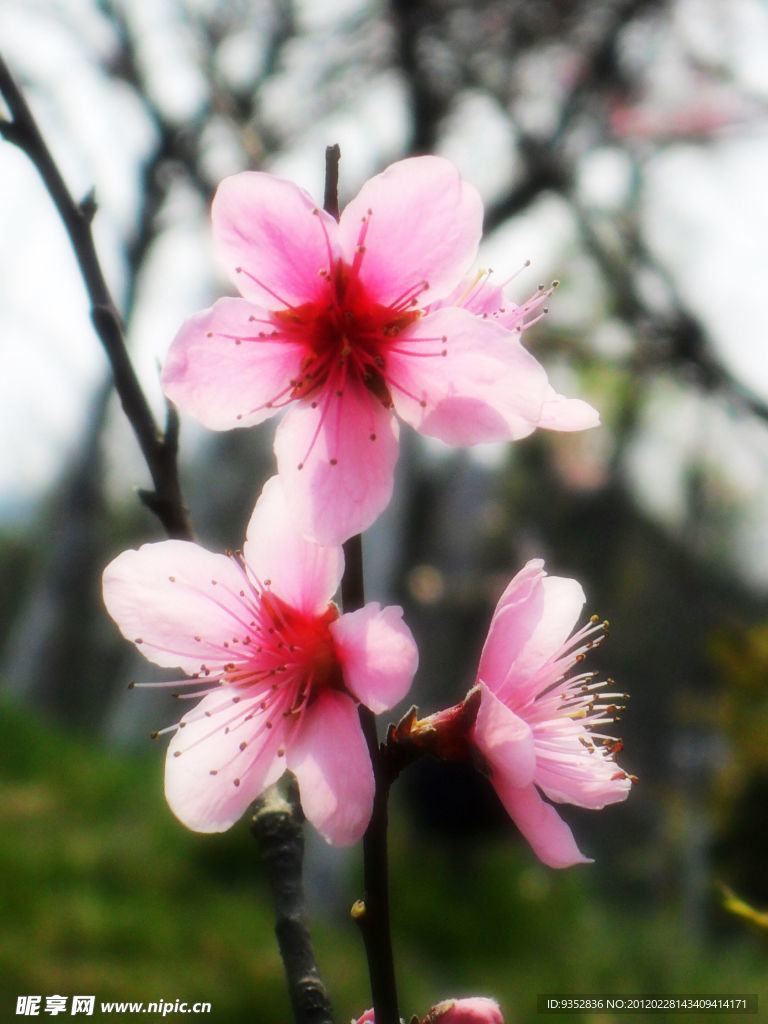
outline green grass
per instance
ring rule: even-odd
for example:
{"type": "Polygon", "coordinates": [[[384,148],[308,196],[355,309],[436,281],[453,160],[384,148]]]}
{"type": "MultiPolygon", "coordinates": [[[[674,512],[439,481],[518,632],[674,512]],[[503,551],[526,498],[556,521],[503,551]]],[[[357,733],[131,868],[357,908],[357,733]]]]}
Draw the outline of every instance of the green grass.
{"type": "Polygon", "coordinates": [[[194,836],[173,819],[162,798],[160,748],[142,756],[112,755],[55,732],[7,706],[2,709],[2,774],[0,778],[0,919],[0,1020],[11,1019],[17,994],[94,994],[98,1000],[205,1000],[213,1002],[215,1021],[288,1021],[289,1013],[266,893],[261,889],[257,847],[244,828],[224,837],[194,836]],[[234,873],[227,866],[233,857],[244,865],[234,873]]]}
{"type": "MultiPolygon", "coordinates": [[[[0,705],[0,922],[0,1020],[13,1020],[17,995],[94,994],[97,1000],[184,1000],[212,1002],[211,1021],[289,1024],[290,1014],[258,852],[244,822],[223,836],[197,836],[177,824],[162,797],[162,743],[135,753],[113,753],[43,725],[24,711],[0,705]]],[[[624,907],[601,888],[598,866],[553,873],[536,862],[528,850],[505,839],[471,846],[450,845],[407,829],[395,806],[392,838],[393,912],[402,1012],[425,1012],[431,1004],[450,995],[489,994],[499,999],[511,1022],[577,1021],[590,1024],[590,1017],[537,1017],[534,1003],[538,992],[762,992],[766,949],[757,937],[736,932],[715,946],[685,931],[677,908],[624,907]]],[[[359,859],[352,855],[350,878],[341,878],[335,906],[313,922],[318,955],[341,1024],[369,1005],[361,943],[346,913],[357,892],[359,859]]],[[[593,1024],[610,1024],[610,1017],[593,1017],[593,1024]]],[[[324,893],[315,891],[312,902],[320,905],[324,893]]]]}

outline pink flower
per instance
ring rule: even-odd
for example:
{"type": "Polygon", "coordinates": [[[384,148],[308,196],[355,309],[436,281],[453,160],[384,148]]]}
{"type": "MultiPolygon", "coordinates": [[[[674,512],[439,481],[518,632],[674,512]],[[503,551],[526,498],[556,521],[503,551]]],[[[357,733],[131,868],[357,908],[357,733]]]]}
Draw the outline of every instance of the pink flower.
{"type": "MultiPolygon", "coordinates": [[[[431,306],[430,310],[452,305],[464,308],[484,320],[490,320],[518,334],[534,325],[544,316],[546,310],[541,308],[557,286],[557,281],[551,287],[539,286],[538,290],[519,306],[507,299],[504,291],[505,285],[491,285],[489,272],[481,272],[472,277],[464,279],[449,297],[431,306]]],[[[579,399],[571,399],[558,394],[550,383],[546,384],[537,427],[565,431],[574,431],[596,427],[599,423],[599,415],[593,407],[579,399]]]]}
{"type": "Polygon", "coordinates": [[[297,775],[304,813],[328,841],[344,846],[360,837],[370,818],[374,788],[371,764],[357,714],[358,700],[377,713],[394,706],[407,692],[417,666],[417,649],[398,608],[371,604],[343,616],[331,602],[344,570],[341,548],[321,548],[300,537],[288,515],[282,490],[274,477],[266,485],[251,517],[242,554],[221,556],[190,542],[170,540],[123,552],[104,569],[103,588],[106,607],[122,631],[152,661],[163,666],[179,666],[190,678],[172,683],[142,685],[193,686],[196,691],[182,696],[203,699],[179,721],[166,758],[165,792],[170,808],[185,825],[199,832],[223,831],[231,826],[262,791],[289,769],[297,775]]]}
{"type": "Polygon", "coordinates": [[[432,1008],[422,1024],[504,1024],[503,1018],[499,1006],[494,1000],[484,997],[470,997],[459,999],[451,999],[443,1001],[432,1008]]]}
{"type": "MultiPolygon", "coordinates": [[[[274,441],[281,482],[302,531],[322,544],[337,544],[368,527],[389,501],[398,449],[398,416],[417,430],[453,445],[522,438],[539,426],[579,430],[585,423],[585,408],[564,407],[553,417],[547,408],[556,398],[539,363],[520,345],[518,329],[511,331],[503,318],[486,317],[449,299],[474,259],[481,233],[482,205],[477,193],[444,158],[420,157],[401,161],[367,182],[336,222],[295,185],[261,172],[245,172],[222,181],[212,206],[213,237],[218,253],[243,297],[222,299],[184,323],[172,345],[162,374],[166,395],[213,430],[260,423],[288,406],[274,441]]],[[[590,409],[589,426],[598,421],[590,409]]]]}
{"type": "MultiPolygon", "coordinates": [[[[441,1002],[432,1008],[424,1019],[422,1024],[504,1024],[503,1018],[499,1006],[494,1000],[484,997],[470,997],[459,999],[449,999],[441,1002]]],[[[368,1009],[354,1024],[375,1024],[374,1010],[368,1009]]]]}
{"type": "Polygon", "coordinates": [[[482,756],[495,789],[513,820],[543,862],[555,868],[589,860],[580,853],[570,829],[539,790],[551,801],[595,809],[625,799],[633,779],[617,767],[614,758],[622,744],[599,731],[603,725],[613,722],[618,709],[613,701],[625,695],[599,693],[606,683],[594,681],[595,673],[568,674],[600,640],[606,625],[593,617],[586,626],[571,634],[586,598],[576,580],[547,576],[542,559],[529,561],[506,588],[496,608],[480,660],[477,682],[482,697],[469,737],[482,756]]]}

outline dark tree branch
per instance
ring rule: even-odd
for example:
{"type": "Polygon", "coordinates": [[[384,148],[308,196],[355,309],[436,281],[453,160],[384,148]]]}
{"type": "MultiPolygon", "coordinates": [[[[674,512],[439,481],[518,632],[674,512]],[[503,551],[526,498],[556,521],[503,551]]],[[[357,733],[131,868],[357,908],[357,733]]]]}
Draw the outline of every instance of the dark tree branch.
{"type": "Polygon", "coordinates": [[[423,57],[424,32],[436,19],[436,10],[422,0],[390,0],[389,6],[396,31],[397,45],[397,57],[408,88],[411,110],[412,130],[408,149],[411,154],[426,154],[435,150],[441,123],[451,107],[454,97],[444,89],[440,88],[423,57]]]}
{"type": "Polygon", "coordinates": [[[375,717],[372,711],[360,705],[359,716],[373,766],[375,785],[374,803],[370,821],[363,838],[364,870],[364,897],[353,905],[352,915],[362,933],[368,964],[373,1008],[377,1024],[399,1024],[398,1000],[391,931],[388,866],[388,799],[393,777],[382,755],[377,736],[375,717]]]}
{"type": "MultiPolygon", "coordinates": [[[[362,730],[366,740],[373,769],[375,785],[374,803],[371,818],[363,838],[364,874],[364,897],[353,905],[352,914],[361,931],[366,951],[375,1019],[382,1024],[399,1024],[398,1002],[390,921],[387,836],[389,791],[395,776],[382,754],[377,735],[375,715],[361,704],[358,710],[362,730]]],[[[342,601],[345,612],[353,611],[364,606],[363,565],[361,535],[355,535],[344,544],[345,572],[342,581],[342,601]]]]}
{"type": "Polygon", "coordinates": [[[326,146],[325,160],[324,210],[330,214],[335,220],[339,220],[339,204],[338,195],[340,148],[338,144],[326,146]]]}
{"type": "Polygon", "coordinates": [[[254,803],[251,832],[258,841],[271,888],[276,921],[275,930],[288,983],[290,998],[296,1024],[334,1024],[334,1018],[328,995],[319,973],[307,921],[302,879],[304,843],[301,813],[295,779],[289,775],[288,791],[283,795],[277,785],[271,787],[254,803]]]}
{"type": "Polygon", "coordinates": [[[91,304],[92,321],[112,367],[115,385],[124,411],[132,426],[153,481],[154,491],[143,495],[144,501],[159,518],[170,537],[192,538],[192,528],[181,494],[176,461],[178,436],[174,412],[169,410],[169,430],[164,436],[158,428],[129,358],[122,322],[103,275],[92,236],[91,225],[96,207],[92,192],[79,204],[73,199],[51,154],[21,91],[12,76],[4,60],[0,55],[0,90],[13,119],[0,121],[0,135],[22,149],[37,168],[69,235],[91,304]]]}
{"type": "MultiPolygon", "coordinates": [[[[378,741],[374,713],[360,704],[358,709],[361,726],[368,748],[374,776],[375,791],[372,815],[363,839],[364,873],[364,898],[355,902],[351,915],[360,927],[366,951],[374,1012],[377,1024],[399,1024],[398,1004],[390,923],[387,839],[389,789],[393,779],[382,756],[378,741]]],[[[345,568],[341,583],[342,606],[346,613],[362,608],[365,602],[362,542],[361,534],[357,534],[344,543],[345,568]]],[[[326,148],[326,175],[324,197],[324,209],[338,220],[338,172],[341,151],[337,144],[326,148]]]]}
{"type": "MultiPolygon", "coordinates": [[[[362,730],[367,743],[374,775],[375,791],[372,815],[363,838],[364,876],[364,897],[353,905],[352,914],[361,931],[365,947],[370,979],[373,1008],[377,1024],[399,1024],[397,991],[391,931],[388,868],[388,844],[387,840],[389,792],[396,773],[390,770],[390,764],[384,757],[378,741],[375,714],[361,704],[358,710],[362,730]]],[[[355,535],[344,544],[345,570],[341,585],[343,610],[349,612],[361,608],[365,602],[361,535],[355,535]]]]}

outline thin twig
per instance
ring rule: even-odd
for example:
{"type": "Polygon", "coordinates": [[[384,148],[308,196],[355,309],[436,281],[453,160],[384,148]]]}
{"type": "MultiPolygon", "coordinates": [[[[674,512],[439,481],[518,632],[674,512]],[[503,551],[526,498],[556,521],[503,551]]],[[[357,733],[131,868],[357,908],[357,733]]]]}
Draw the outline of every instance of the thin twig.
{"type": "MultiPolygon", "coordinates": [[[[361,705],[359,709],[360,724],[368,746],[375,782],[375,792],[372,816],[363,838],[364,874],[364,899],[354,903],[352,914],[361,930],[366,950],[374,1013],[377,1024],[399,1024],[398,1005],[390,922],[387,843],[388,801],[391,780],[381,753],[377,737],[375,717],[370,710],[361,705]]],[[[362,539],[359,533],[344,542],[345,568],[341,584],[342,605],[345,612],[354,611],[364,606],[364,585],[362,539]]],[[[339,219],[338,186],[340,147],[336,145],[326,148],[326,175],[324,195],[324,210],[339,219]]]]}
{"type": "Polygon", "coordinates": [[[360,722],[367,742],[374,772],[375,786],[374,804],[370,821],[363,838],[364,876],[364,898],[353,906],[353,916],[360,929],[364,942],[368,964],[373,1008],[377,1024],[399,1024],[398,1000],[391,930],[388,861],[388,804],[390,787],[393,780],[382,757],[377,737],[374,713],[361,705],[359,709],[360,722]]]}
{"type": "Polygon", "coordinates": [[[325,986],[320,976],[307,922],[302,877],[304,844],[301,812],[295,779],[290,775],[287,792],[283,795],[277,785],[270,787],[255,803],[251,826],[252,833],[258,841],[272,892],[276,923],[275,930],[288,983],[290,998],[296,1024],[334,1024],[334,1016],[325,986]]]}
{"type": "MultiPolygon", "coordinates": [[[[377,1024],[399,1024],[398,1002],[390,919],[387,828],[389,792],[397,771],[390,771],[390,762],[384,758],[378,740],[374,713],[361,705],[358,710],[362,730],[366,740],[374,774],[375,792],[371,818],[363,838],[364,878],[364,897],[353,905],[352,915],[361,930],[366,952],[374,1013],[377,1024]]],[[[343,608],[346,613],[361,608],[364,602],[362,539],[357,534],[344,544],[345,570],[341,586],[343,608]]]]}
{"type": "Polygon", "coordinates": [[[340,153],[340,148],[337,143],[326,147],[325,158],[324,210],[338,221],[340,213],[339,209],[338,190],[340,153]]]}
{"type": "Polygon", "coordinates": [[[0,54],[0,93],[6,102],[12,119],[0,119],[0,135],[26,153],[39,172],[68,233],[90,301],[92,322],[111,364],[115,386],[125,413],[133,429],[152,478],[154,490],[140,492],[143,501],[158,517],[170,537],[192,539],[193,531],[181,494],[177,465],[178,418],[175,409],[169,405],[165,433],[160,431],[137,378],[129,357],[121,318],[105,280],[92,237],[92,222],[97,206],[92,191],[79,204],[73,198],[27,104],[6,63],[0,54]]]}

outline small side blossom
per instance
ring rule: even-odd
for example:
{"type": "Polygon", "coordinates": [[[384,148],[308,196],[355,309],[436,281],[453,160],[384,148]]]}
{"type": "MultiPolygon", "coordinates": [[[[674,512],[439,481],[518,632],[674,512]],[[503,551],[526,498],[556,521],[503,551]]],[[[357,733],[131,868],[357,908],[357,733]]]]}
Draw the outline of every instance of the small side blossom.
{"type": "MultiPolygon", "coordinates": [[[[467,998],[445,1000],[434,1006],[423,1019],[422,1024],[505,1024],[498,1003],[486,997],[469,997],[467,998]]],[[[355,1022],[350,1024],[375,1024],[374,1010],[369,1009],[355,1022]]]]}
{"type": "Polygon", "coordinates": [[[288,769],[296,774],[305,816],[329,842],[343,846],[360,838],[371,816],[375,780],[357,712],[358,701],[377,713],[392,707],[407,693],[417,666],[417,649],[399,608],[371,604],[342,616],[332,601],[344,569],[342,549],[317,546],[297,533],[276,478],[270,479],[254,509],[242,554],[215,554],[191,542],[168,540],[121,553],[103,572],[103,591],[106,607],[126,638],[156,665],[180,667],[188,678],[154,685],[173,687],[181,698],[200,700],[174,727],[166,759],[165,792],[172,811],[188,828],[205,833],[227,830],[261,792],[288,769]]]}
{"type": "Polygon", "coordinates": [[[504,1024],[502,1013],[497,1003],[492,999],[485,997],[469,997],[458,999],[450,999],[443,1001],[432,1008],[424,1020],[422,1024],[504,1024]]]}
{"type": "MultiPolygon", "coordinates": [[[[559,282],[548,287],[541,285],[529,298],[519,305],[508,299],[505,293],[507,282],[500,285],[491,282],[490,271],[481,271],[473,276],[465,278],[450,296],[429,308],[433,310],[452,305],[467,310],[483,320],[489,320],[519,335],[539,321],[546,313],[545,303],[559,282]]],[[[559,395],[547,381],[537,427],[541,428],[569,432],[592,428],[599,425],[599,416],[596,410],[583,400],[559,395]]]]}
{"type": "Polygon", "coordinates": [[[162,375],[167,396],[213,430],[250,426],[286,410],[275,437],[278,472],[291,509],[304,533],[321,544],[336,545],[369,526],[389,502],[398,450],[398,417],[420,432],[458,446],[525,437],[539,426],[570,430],[595,425],[598,415],[583,403],[551,412],[556,397],[541,366],[521,345],[519,335],[529,320],[484,315],[488,296],[462,298],[463,281],[476,255],[482,227],[482,204],[478,194],[446,159],[425,156],[400,161],[367,182],[343,211],[338,223],[297,186],[262,172],[245,172],[223,180],[212,203],[213,242],[241,297],[224,298],[185,322],[172,343],[162,375]]]}
{"type": "Polygon", "coordinates": [[[622,695],[602,692],[606,684],[589,671],[569,675],[602,636],[605,625],[593,617],[585,627],[573,632],[586,598],[577,580],[547,576],[542,559],[533,559],[513,578],[498,602],[480,660],[477,680],[482,696],[470,737],[487,765],[493,785],[511,817],[543,862],[555,868],[589,860],[579,851],[572,834],[549,801],[596,809],[627,798],[632,779],[614,763],[622,744],[602,731],[614,721],[622,695]]]}
{"type": "Polygon", "coordinates": [[[504,806],[539,858],[550,867],[561,868],[590,860],[581,853],[570,830],[552,804],[567,803],[594,810],[625,799],[634,779],[615,764],[623,744],[602,730],[614,722],[626,695],[604,692],[608,681],[597,680],[595,672],[571,672],[601,640],[607,624],[594,617],[583,627],[573,631],[586,599],[577,580],[547,576],[542,559],[533,559],[513,578],[497,604],[480,660],[476,682],[464,702],[416,722],[407,715],[396,731],[398,739],[450,759],[474,759],[489,777],[504,806]]]}

